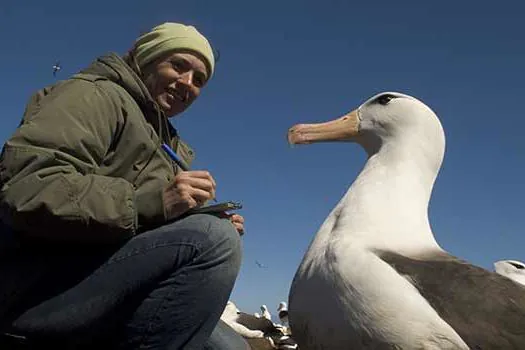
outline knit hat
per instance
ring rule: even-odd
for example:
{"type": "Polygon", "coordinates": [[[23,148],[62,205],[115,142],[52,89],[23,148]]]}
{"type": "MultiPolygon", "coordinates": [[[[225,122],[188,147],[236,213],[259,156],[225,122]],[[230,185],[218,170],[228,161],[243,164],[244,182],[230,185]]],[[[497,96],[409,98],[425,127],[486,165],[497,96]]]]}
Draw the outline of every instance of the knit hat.
{"type": "Polygon", "coordinates": [[[142,35],[135,41],[135,45],[134,52],[137,63],[141,68],[160,56],[172,51],[180,49],[193,51],[198,53],[205,59],[209,72],[209,79],[213,75],[215,61],[213,51],[208,41],[195,27],[177,23],[172,23],[168,22],[155,27],[149,32],[142,35]]]}

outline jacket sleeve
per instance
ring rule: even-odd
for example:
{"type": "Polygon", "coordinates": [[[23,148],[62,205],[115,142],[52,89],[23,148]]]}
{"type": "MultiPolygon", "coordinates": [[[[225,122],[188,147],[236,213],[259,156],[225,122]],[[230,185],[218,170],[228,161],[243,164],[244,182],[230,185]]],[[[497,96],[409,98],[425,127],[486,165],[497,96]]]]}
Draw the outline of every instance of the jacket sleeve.
{"type": "Polygon", "coordinates": [[[131,183],[121,178],[96,175],[96,169],[112,146],[122,120],[122,112],[115,100],[93,82],[77,80],[60,85],[46,97],[43,102],[26,110],[24,121],[5,144],[0,161],[0,217],[14,229],[30,236],[77,241],[117,241],[135,235],[138,225],[138,217],[135,190],[131,183]]]}

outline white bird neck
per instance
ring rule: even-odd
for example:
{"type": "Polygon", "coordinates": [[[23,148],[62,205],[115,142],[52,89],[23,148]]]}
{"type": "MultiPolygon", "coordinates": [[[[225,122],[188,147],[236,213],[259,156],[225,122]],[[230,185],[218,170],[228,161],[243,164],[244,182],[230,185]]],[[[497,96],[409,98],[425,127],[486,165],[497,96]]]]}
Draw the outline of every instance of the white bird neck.
{"type": "Polygon", "coordinates": [[[413,147],[408,139],[404,146],[396,143],[384,144],[378,153],[371,155],[362,171],[331,214],[332,218],[326,219],[333,223],[330,234],[332,238],[352,244],[361,244],[368,249],[376,249],[393,251],[411,256],[415,256],[426,250],[441,250],[432,233],[428,219],[428,206],[433,186],[443,157],[429,161],[428,147],[413,147]]]}

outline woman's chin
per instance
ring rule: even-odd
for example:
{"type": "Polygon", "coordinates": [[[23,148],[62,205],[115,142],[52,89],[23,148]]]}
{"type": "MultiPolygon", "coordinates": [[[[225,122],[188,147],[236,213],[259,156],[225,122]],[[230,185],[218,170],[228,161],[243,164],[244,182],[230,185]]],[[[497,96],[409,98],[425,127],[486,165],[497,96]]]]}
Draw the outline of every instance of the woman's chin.
{"type": "Polygon", "coordinates": [[[161,107],[165,115],[169,118],[176,116],[178,114],[182,113],[185,109],[185,107],[181,105],[177,104],[173,104],[175,105],[171,105],[161,106],[161,107]]]}
{"type": "Polygon", "coordinates": [[[182,101],[171,98],[165,95],[162,95],[157,98],[157,103],[167,117],[170,118],[185,111],[188,106],[184,103],[182,101]]]}
{"type": "Polygon", "coordinates": [[[157,99],[157,103],[160,108],[167,117],[170,117],[177,113],[180,113],[180,107],[175,104],[171,104],[166,101],[167,100],[161,99],[157,99]]]}

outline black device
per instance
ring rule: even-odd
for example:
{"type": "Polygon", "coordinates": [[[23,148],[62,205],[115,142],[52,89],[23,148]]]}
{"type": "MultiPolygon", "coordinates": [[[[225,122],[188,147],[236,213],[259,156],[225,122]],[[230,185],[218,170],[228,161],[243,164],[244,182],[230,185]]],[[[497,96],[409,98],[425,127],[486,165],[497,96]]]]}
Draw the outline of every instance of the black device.
{"type": "Polygon", "coordinates": [[[228,201],[227,202],[223,202],[205,206],[193,208],[188,211],[187,214],[208,213],[219,213],[226,212],[231,210],[235,210],[242,209],[242,204],[238,202],[228,201]]]}

